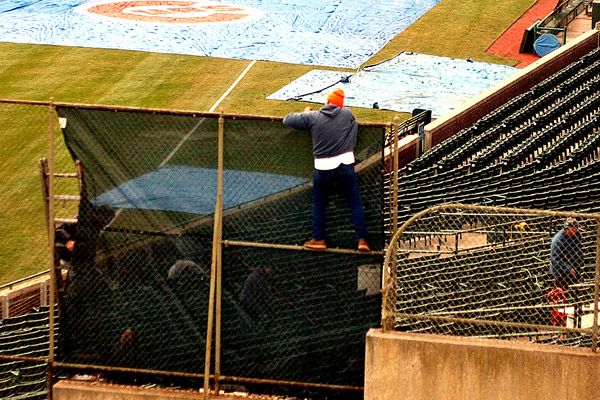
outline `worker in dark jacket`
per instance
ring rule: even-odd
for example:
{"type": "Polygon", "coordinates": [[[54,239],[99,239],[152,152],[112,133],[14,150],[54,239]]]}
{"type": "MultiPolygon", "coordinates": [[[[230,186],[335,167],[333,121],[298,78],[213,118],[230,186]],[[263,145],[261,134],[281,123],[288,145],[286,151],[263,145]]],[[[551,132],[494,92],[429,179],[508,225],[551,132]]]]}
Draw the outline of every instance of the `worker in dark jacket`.
{"type": "Polygon", "coordinates": [[[269,283],[270,278],[273,276],[274,270],[270,265],[263,267],[259,267],[250,274],[247,278],[240,293],[239,298],[241,304],[253,320],[257,321],[263,318],[269,312],[274,295],[269,283]]]}
{"type": "Polygon", "coordinates": [[[325,214],[326,208],[334,185],[339,184],[349,206],[358,242],[358,251],[369,251],[368,236],[363,207],[358,184],[354,168],[355,159],[354,152],[358,130],[358,123],[350,110],[343,107],[345,95],[339,88],[328,95],[326,104],[317,112],[308,107],[301,113],[292,113],[287,115],[282,122],[287,126],[295,129],[311,131],[315,172],[313,180],[313,214],[312,218],[313,238],[303,246],[313,249],[326,249],[325,214]]]}
{"type": "Polygon", "coordinates": [[[60,265],[69,267],[75,247],[75,236],[77,227],[76,216],[73,221],[63,222],[56,228],[55,232],[56,252],[60,265]]]}
{"type": "Polygon", "coordinates": [[[551,242],[550,271],[554,276],[556,286],[566,290],[570,284],[579,282],[580,281],[583,264],[583,250],[581,240],[581,234],[579,231],[579,225],[576,219],[569,217],[565,222],[562,229],[556,233],[551,242]]]}

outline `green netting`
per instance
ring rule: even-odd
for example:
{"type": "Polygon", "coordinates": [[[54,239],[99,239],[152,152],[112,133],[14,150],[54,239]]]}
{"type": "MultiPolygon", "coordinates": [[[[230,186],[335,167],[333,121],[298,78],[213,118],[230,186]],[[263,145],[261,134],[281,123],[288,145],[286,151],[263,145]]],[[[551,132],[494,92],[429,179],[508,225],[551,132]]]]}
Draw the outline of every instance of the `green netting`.
{"type": "MultiPolygon", "coordinates": [[[[73,156],[82,162],[86,186],[86,196],[90,201],[112,189],[118,191],[121,185],[170,165],[204,168],[216,168],[217,160],[217,118],[197,117],[190,115],[159,114],[139,112],[116,112],[112,110],[96,109],[61,108],[56,111],[66,124],[64,131],[67,145],[73,156]]],[[[121,207],[120,213],[110,226],[133,230],[163,231],[179,224],[198,217],[164,209],[157,213],[148,212],[148,208],[136,207],[135,201],[141,196],[152,196],[154,191],[140,192],[152,188],[151,183],[144,186],[137,186],[128,191],[122,192],[122,203],[130,203],[128,207],[121,207]]],[[[165,191],[169,190],[169,175],[157,183],[165,185],[165,191]]],[[[216,180],[202,183],[206,185],[216,187],[216,180]]]]}
{"type": "MultiPolygon", "coordinates": [[[[208,303],[217,178],[218,116],[66,107],[59,107],[65,141],[73,157],[83,164],[83,189],[79,212],[77,241],[61,306],[61,333],[58,360],[79,363],[198,373],[204,372],[208,303]]],[[[313,166],[310,134],[285,128],[280,119],[224,116],[223,227],[223,257],[221,374],[234,377],[356,386],[362,386],[365,333],[380,322],[380,286],[381,256],[371,254],[323,253],[255,247],[259,245],[300,244],[311,237],[311,193],[313,166]]],[[[382,148],[384,128],[360,126],[356,168],[373,249],[382,250],[382,148]]],[[[334,197],[328,209],[328,246],[355,249],[356,241],[348,207],[341,197],[334,197]]]]}

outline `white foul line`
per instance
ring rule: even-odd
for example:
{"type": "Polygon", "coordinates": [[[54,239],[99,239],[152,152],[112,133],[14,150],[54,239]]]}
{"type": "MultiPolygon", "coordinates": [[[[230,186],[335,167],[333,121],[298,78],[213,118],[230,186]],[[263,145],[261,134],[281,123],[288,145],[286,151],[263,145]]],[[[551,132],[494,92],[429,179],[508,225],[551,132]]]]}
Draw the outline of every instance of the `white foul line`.
{"type": "MultiPolygon", "coordinates": [[[[159,166],[161,167],[167,164],[170,160],[177,152],[180,148],[187,140],[205,120],[207,118],[202,118],[182,139],[169,155],[168,155],[159,166]]],[[[257,60],[253,60],[240,75],[222,96],[217,101],[210,109],[209,112],[213,112],[216,108],[236,86],[250,69],[254,65],[257,60]]]]}
{"type": "Polygon", "coordinates": [[[235,87],[241,80],[254,64],[255,64],[256,60],[253,60],[240,75],[237,79],[230,87],[221,97],[212,107],[209,111],[209,112],[213,112],[216,108],[226,97],[235,87]]]}

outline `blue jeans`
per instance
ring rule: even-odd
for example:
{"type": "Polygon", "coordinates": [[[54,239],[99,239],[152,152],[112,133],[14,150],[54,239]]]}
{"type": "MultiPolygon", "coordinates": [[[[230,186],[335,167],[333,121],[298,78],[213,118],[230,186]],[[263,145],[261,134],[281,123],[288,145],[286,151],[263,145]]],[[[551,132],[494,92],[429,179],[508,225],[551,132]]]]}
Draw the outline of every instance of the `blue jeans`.
{"type": "Polygon", "coordinates": [[[313,180],[313,214],[312,219],[313,237],[318,240],[325,240],[326,209],[335,184],[338,184],[349,206],[356,234],[356,240],[368,240],[368,234],[364,212],[357,180],[353,165],[342,165],[332,170],[316,170],[313,180]]]}

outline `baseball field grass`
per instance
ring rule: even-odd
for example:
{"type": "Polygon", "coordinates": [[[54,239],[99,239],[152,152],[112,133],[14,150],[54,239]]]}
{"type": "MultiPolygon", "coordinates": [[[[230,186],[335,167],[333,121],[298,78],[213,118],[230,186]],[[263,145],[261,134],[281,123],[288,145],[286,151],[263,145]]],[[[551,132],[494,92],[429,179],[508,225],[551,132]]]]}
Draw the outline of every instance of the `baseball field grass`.
{"type": "MultiPolygon", "coordinates": [[[[128,51],[7,43],[0,43],[0,99],[64,102],[208,111],[246,68],[250,61],[128,51]]],[[[48,269],[47,237],[37,160],[48,155],[48,132],[28,129],[29,125],[44,126],[49,119],[47,108],[0,105],[0,285],[48,269]]],[[[461,0],[442,0],[439,4],[391,41],[365,64],[380,62],[404,51],[513,65],[518,62],[486,54],[486,49],[533,4],[535,0],[479,0],[468,2],[461,0]]],[[[282,116],[289,112],[302,110],[304,103],[266,100],[266,97],[314,68],[333,69],[329,68],[258,61],[217,108],[229,113],[282,116]]],[[[388,111],[352,108],[359,121],[390,122],[397,113],[388,111]]],[[[74,171],[72,160],[59,137],[56,142],[56,171],[74,171]]]]}

